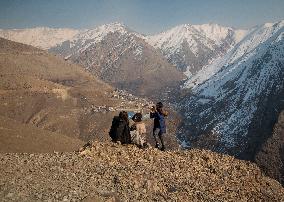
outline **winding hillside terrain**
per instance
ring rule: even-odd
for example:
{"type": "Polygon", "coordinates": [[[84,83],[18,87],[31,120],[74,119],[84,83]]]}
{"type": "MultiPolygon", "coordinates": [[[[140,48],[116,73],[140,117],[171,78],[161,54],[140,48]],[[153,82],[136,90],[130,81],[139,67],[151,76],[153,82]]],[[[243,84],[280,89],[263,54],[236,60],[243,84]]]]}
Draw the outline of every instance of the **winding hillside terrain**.
{"type": "MultiPolygon", "coordinates": [[[[185,124],[190,134],[186,135],[180,138],[195,146],[208,147],[216,151],[228,153],[246,159],[254,159],[254,156],[266,140],[271,135],[273,127],[277,120],[279,113],[284,107],[284,46],[284,20],[275,24],[269,23],[258,27],[239,43],[220,61],[208,68],[215,69],[216,73],[206,79],[202,82],[196,84],[193,80],[186,85],[191,89],[191,93],[184,97],[180,105],[186,119],[185,124]]],[[[200,78],[203,72],[201,70],[200,78]]]]}
{"type": "Polygon", "coordinates": [[[145,40],[143,36],[132,31],[120,23],[113,23],[111,24],[104,25],[92,30],[88,30],[79,34],[71,40],[65,41],[62,44],[50,49],[49,51],[63,56],[67,59],[84,66],[89,72],[108,83],[118,88],[127,90],[132,93],[138,95],[144,95],[153,96],[158,91],[165,91],[167,87],[178,87],[179,84],[185,77],[171,65],[167,61],[162,55],[161,53],[145,42],[145,40]]]}
{"type": "Polygon", "coordinates": [[[0,198],[6,201],[14,200],[19,201],[92,201],[214,201],[284,201],[284,188],[276,181],[264,176],[256,165],[245,161],[241,161],[229,156],[201,150],[162,152],[156,149],[141,150],[131,145],[127,146],[94,142],[90,147],[78,153],[28,154],[0,154],[0,186],[0,198]]]}
{"type": "MultiPolygon", "coordinates": [[[[55,145],[54,140],[54,136],[62,133],[62,137],[67,136],[72,138],[86,140],[91,133],[83,132],[82,121],[91,104],[98,105],[111,104],[112,102],[108,94],[113,91],[111,87],[95,78],[80,67],[75,65],[66,63],[63,59],[53,56],[42,50],[26,45],[10,41],[0,38],[0,68],[1,72],[0,89],[0,96],[1,100],[0,109],[1,118],[7,118],[7,122],[2,121],[1,136],[1,142],[12,142],[14,136],[10,135],[11,140],[7,140],[7,130],[14,134],[16,132],[11,132],[10,119],[19,122],[13,130],[18,131],[23,127],[22,134],[18,134],[18,140],[22,140],[22,144],[31,144],[25,138],[34,141],[29,131],[34,131],[33,134],[55,133],[49,137],[53,138],[45,142],[51,145],[55,145]],[[25,130],[25,124],[29,124],[37,127],[37,129],[29,125],[25,130]]],[[[44,140],[44,138],[38,138],[36,144],[44,140]]],[[[58,142],[60,142],[61,137],[58,137],[58,142]]],[[[11,145],[3,145],[8,148],[11,145]]],[[[39,147],[35,148],[38,152],[39,147]]],[[[51,151],[55,150],[54,147],[51,151]]],[[[2,151],[6,149],[2,148],[2,151]]]]}

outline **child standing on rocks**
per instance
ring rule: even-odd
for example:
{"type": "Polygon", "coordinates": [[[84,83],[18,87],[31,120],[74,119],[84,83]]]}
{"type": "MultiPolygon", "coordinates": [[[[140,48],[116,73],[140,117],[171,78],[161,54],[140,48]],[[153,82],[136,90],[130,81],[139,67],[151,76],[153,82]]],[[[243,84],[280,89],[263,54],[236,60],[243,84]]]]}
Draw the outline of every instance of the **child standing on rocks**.
{"type": "Polygon", "coordinates": [[[140,113],[136,113],[132,118],[132,119],[134,122],[134,124],[130,127],[134,130],[130,132],[132,133],[131,134],[132,142],[141,148],[146,146],[146,129],[145,125],[142,121],[142,114],[140,113]]]}
{"type": "Polygon", "coordinates": [[[156,144],[156,146],[154,147],[158,148],[163,151],[165,150],[165,147],[163,137],[165,133],[166,135],[166,130],[165,117],[168,116],[168,112],[164,111],[163,108],[163,104],[160,102],[159,101],[156,105],[156,109],[153,105],[152,109],[151,107],[150,118],[154,118],[154,123],[153,134],[156,144]],[[161,148],[158,140],[159,137],[161,144],[161,148]]]}

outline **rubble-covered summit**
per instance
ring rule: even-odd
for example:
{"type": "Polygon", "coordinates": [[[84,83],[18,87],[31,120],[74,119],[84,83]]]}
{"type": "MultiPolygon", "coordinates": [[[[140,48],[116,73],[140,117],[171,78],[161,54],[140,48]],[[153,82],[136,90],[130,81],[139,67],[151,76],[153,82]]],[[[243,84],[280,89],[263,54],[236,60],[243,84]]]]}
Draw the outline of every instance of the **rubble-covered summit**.
{"type": "Polygon", "coordinates": [[[14,200],[23,201],[96,201],[284,201],[284,189],[279,183],[263,175],[257,165],[244,161],[238,160],[233,157],[204,150],[172,151],[162,152],[156,149],[151,148],[143,150],[132,145],[124,146],[120,144],[95,142],[80,152],[44,154],[0,154],[0,167],[1,171],[0,178],[0,198],[4,201],[14,200]]]}

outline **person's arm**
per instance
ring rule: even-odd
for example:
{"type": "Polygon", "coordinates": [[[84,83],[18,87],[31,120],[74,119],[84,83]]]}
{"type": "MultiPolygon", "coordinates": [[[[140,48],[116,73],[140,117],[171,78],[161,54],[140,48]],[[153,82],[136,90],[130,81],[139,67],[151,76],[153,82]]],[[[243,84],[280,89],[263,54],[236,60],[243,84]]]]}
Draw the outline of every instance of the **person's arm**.
{"type": "Polygon", "coordinates": [[[151,109],[150,114],[150,118],[156,118],[157,114],[156,116],[156,110],[154,106],[152,107],[151,107],[150,111],[151,109]]]}
{"type": "Polygon", "coordinates": [[[167,111],[163,110],[162,109],[162,113],[164,116],[168,116],[169,113],[167,111]]]}

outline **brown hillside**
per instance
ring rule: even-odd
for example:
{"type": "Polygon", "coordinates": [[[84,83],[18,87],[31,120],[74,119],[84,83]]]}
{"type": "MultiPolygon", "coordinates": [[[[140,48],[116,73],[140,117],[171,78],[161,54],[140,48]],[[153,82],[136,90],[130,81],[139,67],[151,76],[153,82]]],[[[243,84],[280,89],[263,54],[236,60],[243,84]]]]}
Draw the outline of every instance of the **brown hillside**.
{"type": "MultiPolygon", "coordinates": [[[[87,134],[82,134],[82,124],[89,124],[87,119],[84,123],[81,121],[91,104],[95,105],[114,105],[117,101],[111,99],[109,94],[113,91],[111,87],[86,72],[79,66],[67,63],[62,59],[30,46],[10,41],[4,39],[0,39],[0,68],[1,72],[0,77],[0,97],[1,101],[0,106],[0,112],[3,120],[6,116],[8,123],[11,119],[24,124],[31,124],[41,129],[39,133],[43,134],[45,130],[48,137],[51,137],[49,143],[53,142],[52,135],[50,136],[50,132],[54,132],[57,134],[62,134],[62,138],[68,136],[74,138],[74,140],[66,139],[78,146],[79,138],[83,140],[90,135],[92,131],[87,134]]],[[[23,132],[30,131],[34,134],[39,131],[28,125],[29,130],[20,130],[26,127],[20,124],[15,124],[15,132],[22,131],[20,135],[24,135],[28,139],[22,142],[28,144],[21,147],[26,151],[29,141],[33,136],[23,132]]],[[[63,145],[61,150],[54,143],[52,147],[42,148],[42,151],[46,151],[50,148],[50,151],[56,150],[60,151],[65,149],[63,145]]],[[[7,134],[3,129],[0,134],[1,142],[5,142],[7,134]]],[[[31,146],[30,151],[38,152],[40,147],[32,149],[31,146]]],[[[40,140],[34,143],[40,145],[40,140]]],[[[6,151],[11,147],[7,145],[6,151]]]]}
{"type": "Polygon", "coordinates": [[[30,124],[23,124],[5,117],[0,116],[0,135],[1,139],[0,144],[0,153],[15,152],[36,153],[56,151],[61,151],[59,152],[67,151],[71,152],[77,150],[85,143],[77,139],[68,137],[64,135],[51,132],[41,129],[30,124]]]}

